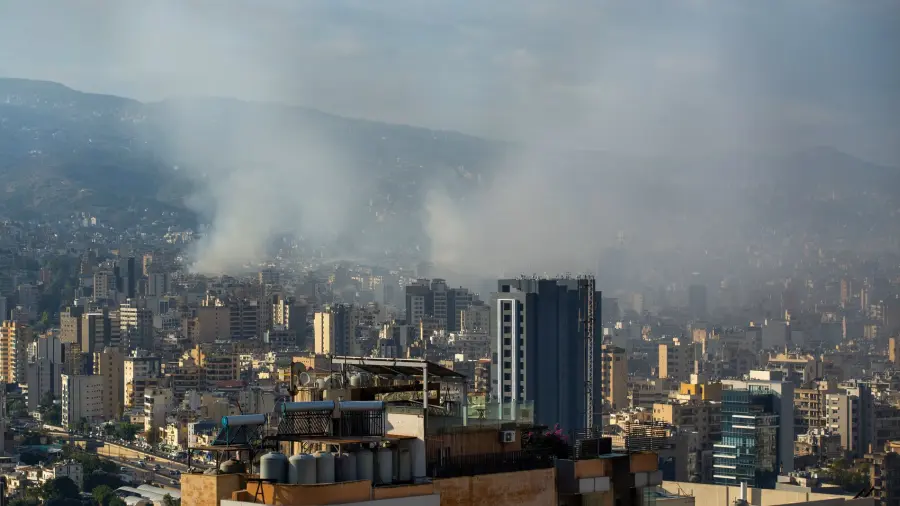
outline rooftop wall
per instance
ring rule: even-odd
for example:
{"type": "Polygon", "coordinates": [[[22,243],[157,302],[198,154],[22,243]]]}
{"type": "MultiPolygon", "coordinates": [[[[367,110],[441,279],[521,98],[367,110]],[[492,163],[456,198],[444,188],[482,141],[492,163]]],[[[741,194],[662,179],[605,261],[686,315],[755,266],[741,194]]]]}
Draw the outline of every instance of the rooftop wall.
{"type": "Polygon", "coordinates": [[[243,475],[235,474],[209,475],[184,473],[181,477],[181,506],[218,506],[220,500],[231,498],[233,493],[244,488],[245,483],[243,475]]]}
{"type": "MultiPolygon", "coordinates": [[[[848,506],[865,506],[872,503],[856,500],[852,501],[852,496],[845,496],[807,492],[767,489],[756,489],[748,487],[748,499],[750,504],[754,506],[777,506],[789,504],[814,502],[821,506],[841,505],[848,506]],[[827,501],[821,503],[817,501],[827,501]]],[[[662,488],[672,494],[693,496],[697,504],[733,504],[735,500],[740,497],[740,487],[686,482],[675,482],[667,481],[662,483],[662,488]]]]}
{"type": "Polygon", "coordinates": [[[440,493],[440,506],[468,506],[472,505],[509,506],[556,506],[558,501],[555,483],[555,469],[541,469],[537,470],[443,479],[434,480],[435,491],[440,493]]]}

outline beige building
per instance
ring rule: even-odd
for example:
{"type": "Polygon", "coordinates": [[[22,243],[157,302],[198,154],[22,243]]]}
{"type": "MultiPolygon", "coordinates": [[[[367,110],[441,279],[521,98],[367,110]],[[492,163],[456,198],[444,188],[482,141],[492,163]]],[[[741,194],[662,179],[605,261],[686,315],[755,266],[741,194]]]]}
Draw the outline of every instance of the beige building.
{"type": "Polygon", "coordinates": [[[174,398],[171,389],[152,387],[145,391],[143,400],[145,432],[148,434],[156,434],[159,429],[165,427],[166,416],[173,406],[174,398]]]}
{"type": "Polygon", "coordinates": [[[780,353],[778,354],[769,356],[767,361],[766,370],[770,370],[782,371],[787,379],[799,384],[806,383],[823,378],[823,361],[812,355],[793,353],[780,353]]]}
{"type": "Polygon", "coordinates": [[[71,427],[83,420],[90,422],[102,421],[104,417],[103,388],[103,377],[91,375],[71,375],[63,374],[62,378],[61,411],[63,427],[71,427]]]}
{"type": "Polygon", "coordinates": [[[662,403],[667,401],[670,393],[670,388],[669,384],[666,380],[641,378],[631,377],[628,382],[628,394],[629,406],[632,408],[642,408],[650,410],[657,403],[662,403]]]}
{"type": "Polygon", "coordinates": [[[695,346],[693,342],[689,342],[678,338],[673,338],[671,343],[659,344],[659,358],[658,377],[661,379],[670,379],[681,382],[689,380],[691,374],[695,373],[695,346]]]}
{"type": "Polygon", "coordinates": [[[323,354],[344,355],[351,354],[352,345],[351,338],[351,308],[340,306],[334,306],[322,312],[316,312],[314,316],[314,350],[316,354],[323,354]]]}
{"type": "Polygon", "coordinates": [[[26,354],[27,346],[33,339],[33,331],[26,325],[12,321],[3,321],[0,325],[0,381],[7,383],[25,383],[26,354]]]}
{"type": "Polygon", "coordinates": [[[82,328],[81,321],[81,317],[83,313],[83,307],[79,306],[70,307],[60,314],[60,341],[63,343],[81,343],[81,334],[82,328]]]}
{"type": "Polygon", "coordinates": [[[673,400],[665,403],[658,403],[653,405],[653,420],[657,422],[664,422],[684,429],[693,431],[697,433],[699,447],[704,450],[712,449],[713,442],[717,442],[721,433],[721,403],[700,400],[684,401],[673,400]]]}
{"type": "Polygon", "coordinates": [[[144,350],[131,352],[133,353],[124,359],[124,394],[123,403],[125,409],[136,408],[141,408],[143,405],[144,393],[147,388],[158,385],[161,369],[161,362],[159,357],[155,356],[144,350]]]}
{"type": "Polygon", "coordinates": [[[107,346],[119,346],[120,329],[118,325],[118,318],[116,312],[109,313],[97,312],[86,313],[81,316],[81,324],[80,345],[83,353],[93,353],[101,350],[107,346]]]}
{"type": "Polygon", "coordinates": [[[93,368],[94,375],[101,377],[103,384],[103,411],[106,419],[116,419],[122,415],[124,407],[124,356],[117,348],[107,348],[100,352],[94,353],[93,368]]]}
{"type": "Polygon", "coordinates": [[[900,350],[898,350],[898,341],[900,338],[896,337],[889,337],[889,359],[890,363],[896,366],[900,365],[900,350]]]}
{"type": "Polygon", "coordinates": [[[136,302],[130,300],[125,304],[121,305],[118,310],[119,314],[119,328],[121,336],[127,336],[131,348],[141,348],[149,350],[153,348],[154,327],[153,326],[153,314],[151,310],[143,307],[139,307],[136,302]]]}
{"type": "Polygon", "coordinates": [[[817,429],[826,427],[826,394],[837,393],[836,384],[825,381],[816,381],[805,384],[794,390],[794,405],[795,427],[797,434],[805,434],[811,429],[817,429]]]}
{"type": "Polygon", "coordinates": [[[231,336],[231,312],[228,307],[219,305],[210,305],[197,308],[197,315],[194,324],[192,342],[196,344],[205,343],[212,343],[219,339],[229,339],[231,336]]]}
{"type": "Polygon", "coordinates": [[[626,352],[625,349],[608,344],[602,345],[602,364],[603,390],[602,394],[604,399],[613,410],[623,409],[628,407],[628,373],[626,352]]]}

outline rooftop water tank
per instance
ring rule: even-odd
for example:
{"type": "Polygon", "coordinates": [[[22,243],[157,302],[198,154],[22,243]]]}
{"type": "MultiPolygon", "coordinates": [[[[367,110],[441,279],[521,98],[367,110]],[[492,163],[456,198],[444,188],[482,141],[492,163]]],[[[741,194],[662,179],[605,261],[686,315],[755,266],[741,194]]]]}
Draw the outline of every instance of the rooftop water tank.
{"type": "Polygon", "coordinates": [[[400,448],[398,455],[399,464],[398,469],[398,482],[408,482],[412,481],[411,459],[411,455],[409,450],[405,448],[400,448]]]}
{"type": "Polygon", "coordinates": [[[378,449],[377,453],[378,477],[378,484],[391,484],[393,481],[393,453],[391,449],[382,447],[378,449]]]}
{"type": "Polygon", "coordinates": [[[364,448],[355,453],[356,457],[357,471],[357,480],[369,480],[374,482],[374,457],[372,451],[364,448]]]}
{"type": "Polygon", "coordinates": [[[260,479],[267,481],[273,481],[277,483],[286,483],[288,458],[280,452],[271,452],[264,455],[260,458],[260,479]]]}
{"type": "Polygon", "coordinates": [[[288,480],[290,484],[316,484],[317,459],[312,455],[308,454],[299,454],[290,457],[288,471],[288,480]]]}
{"type": "Polygon", "coordinates": [[[314,454],[316,461],[316,483],[335,483],[335,472],[334,457],[332,453],[319,451],[314,454]]]}
{"type": "Polygon", "coordinates": [[[362,378],[360,374],[355,374],[350,377],[350,386],[356,388],[360,387],[362,383],[362,378]]]}
{"type": "Polygon", "coordinates": [[[356,455],[352,453],[344,453],[336,456],[336,469],[337,481],[343,482],[350,481],[355,481],[358,479],[357,474],[357,470],[356,455]]]}

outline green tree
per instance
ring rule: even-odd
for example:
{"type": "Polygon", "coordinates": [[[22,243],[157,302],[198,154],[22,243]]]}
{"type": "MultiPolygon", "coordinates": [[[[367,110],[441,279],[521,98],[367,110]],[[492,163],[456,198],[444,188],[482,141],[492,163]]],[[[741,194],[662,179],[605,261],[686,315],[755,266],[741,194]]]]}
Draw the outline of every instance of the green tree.
{"type": "Polygon", "coordinates": [[[45,502],[45,506],[83,506],[81,501],[75,498],[57,497],[45,502]]]}
{"type": "Polygon", "coordinates": [[[115,433],[116,437],[123,439],[127,441],[133,441],[142,428],[141,426],[129,423],[120,423],[116,425],[115,433]]]}
{"type": "Polygon", "coordinates": [[[7,400],[7,412],[10,416],[15,418],[19,417],[23,417],[27,416],[27,407],[24,400],[20,398],[13,398],[7,400]]]}
{"type": "Polygon", "coordinates": [[[97,502],[99,506],[109,506],[109,501],[115,496],[114,492],[112,488],[106,485],[99,485],[93,489],[91,493],[93,497],[97,502]]]}
{"type": "Polygon", "coordinates": [[[125,484],[118,474],[98,470],[89,475],[85,475],[84,482],[84,486],[85,490],[94,490],[99,487],[107,487],[113,490],[117,489],[125,484]]]}
{"type": "Polygon", "coordinates": [[[79,487],[68,477],[60,477],[46,481],[41,487],[40,496],[46,501],[53,499],[67,499],[65,498],[76,499],[79,497],[79,487]]]}
{"type": "Polygon", "coordinates": [[[40,500],[36,498],[23,497],[21,498],[12,499],[8,504],[8,506],[40,506],[40,500]]]}
{"type": "Polygon", "coordinates": [[[55,401],[53,394],[48,391],[42,397],[38,409],[44,421],[49,424],[54,425],[59,425],[61,422],[61,405],[55,401]]]}
{"type": "Polygon", "coordinates": [[[113,497],[110,502],[108,506],[126,506],[126,504],[124,500],[118,497],[113,497]]]}
{"type": "Polygon", "coordinates": [[[174,498],[169,494],[165,494],[163,498],[163,505],[166,506],[180,506],[180,499],[176,499],[174,498]]]}

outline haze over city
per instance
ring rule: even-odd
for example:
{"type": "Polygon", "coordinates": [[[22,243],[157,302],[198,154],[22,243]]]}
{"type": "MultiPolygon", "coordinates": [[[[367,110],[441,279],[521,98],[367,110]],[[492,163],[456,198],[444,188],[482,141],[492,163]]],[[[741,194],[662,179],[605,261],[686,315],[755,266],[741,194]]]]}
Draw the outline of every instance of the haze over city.
{"type": "Polygon", "coordinates": [[[593,504],[894,506],[900,502],[900,263],[900,2],[885,0],[507,2],[411,0],[125,0],[114,2],[28,0],[0,7],[0,387],[0,506],[210,506],[323,504],[543,506],[593,504]]]}

